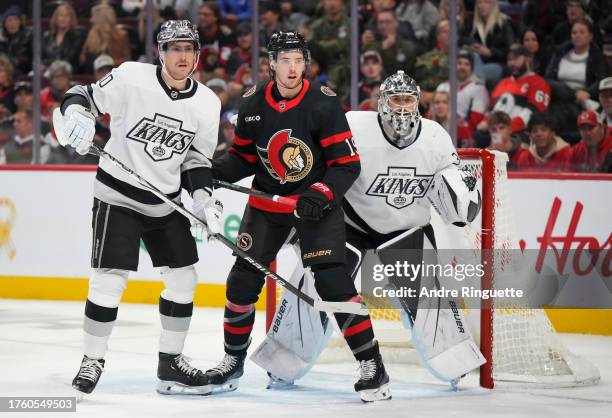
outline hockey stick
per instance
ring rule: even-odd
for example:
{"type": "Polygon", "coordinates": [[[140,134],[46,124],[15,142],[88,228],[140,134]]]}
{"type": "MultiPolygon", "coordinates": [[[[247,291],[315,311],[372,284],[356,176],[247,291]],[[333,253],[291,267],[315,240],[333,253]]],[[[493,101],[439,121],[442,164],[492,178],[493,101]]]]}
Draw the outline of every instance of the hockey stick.
{"type": "MultiPolygon", "coordinates": [[[[256,260],[251,257],[244,251],[235,245],[227,238],[223,235],[218,233],[211,236],[220,242],[257,269],[273,279],[286,289],[290,291],[310,305],[316,310],[326,312],[339,312],[363,315],[367,314],[368,310],[359,303],[349,302],[330,302],[315,300],[310,296],[301,291],[292,285],[280,276],[256,260]]],[[[176,203],[169,198],[155,186],[135,172],[112,155],[104,150],[93,144],[90,147],[89,153],[93,154],[105,159],[123,171],[171,207],[191,221],[205,225],[207,224],[181,205],[176,203]]],[[[63,131],[63,117],[59,108],[55,108],[53,115],[53,119],[54,129],[58,138],[58,142],[63,145],[67,142],[62,138],[60,141],[60,135],[63,131]]]]}
{"type": "Polygon", "coordinates": [[[268,199],[288,207],[295,209],[296,205],[296,200],[287,197],[276,195],[271,194],[253,189],[237,185],[220,180],[213,179],[213,185],[253,196],[268,199]]]}

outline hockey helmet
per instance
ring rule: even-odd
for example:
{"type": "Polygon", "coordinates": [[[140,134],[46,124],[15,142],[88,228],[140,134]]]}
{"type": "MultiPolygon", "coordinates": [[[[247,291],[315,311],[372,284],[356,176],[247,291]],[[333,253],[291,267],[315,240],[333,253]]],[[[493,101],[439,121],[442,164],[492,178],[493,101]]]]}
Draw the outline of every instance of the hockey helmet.
{"type": "Polygon", "coordinates": [[[290,32],[278,31],[273,34],[270,39],[267,46],[270,61],[275,60],[279,52],[284,51],[298,50],[302,52],[307,65],[310,63],[310,51],[306,41],[302,35],[297,32],[290,32]]]}
{"type": "Polygon", "coordinates": [[[160,52],[165,49],[165,48],[169,42],[180,41],[188,41],[192,42],[196,51],[200,50],[200,45],[199,34],[196,27],[188,20],[170,20],[163,23],[157,36],[157,41],[160,52]]]}
{"type": "Polygon", "coordinates": [[[420,94],[420,88],[414,79],[405,74],[401,69],[394,74],[385,79],[380,87],[380,94],[378,102],[378,112],[386,132],[397,145],[403,147],[410,145],[416,140],[416,136],[420,119],[420,115],[418,107],[420,94]]]}

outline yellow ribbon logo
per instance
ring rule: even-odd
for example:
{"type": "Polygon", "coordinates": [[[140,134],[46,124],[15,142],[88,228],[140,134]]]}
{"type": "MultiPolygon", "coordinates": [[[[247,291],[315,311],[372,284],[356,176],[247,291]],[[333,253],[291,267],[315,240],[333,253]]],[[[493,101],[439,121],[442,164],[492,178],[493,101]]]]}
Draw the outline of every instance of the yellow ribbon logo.
{"type": "Polygon", "coordinates": [[[10,261],[16,256],[16,249],[10,237],[10,233],[15,221],[17,212],[15,206],[12,201],[6,198],[0,198],[0,254],[5,250],[10,261]],[[8,213],[2,208],[7,207],[8,213]]]}

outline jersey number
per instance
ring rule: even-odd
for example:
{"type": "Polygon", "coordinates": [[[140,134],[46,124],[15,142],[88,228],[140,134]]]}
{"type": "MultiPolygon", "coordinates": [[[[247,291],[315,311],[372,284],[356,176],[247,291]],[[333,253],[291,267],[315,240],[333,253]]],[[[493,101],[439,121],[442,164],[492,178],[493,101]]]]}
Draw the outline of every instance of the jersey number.
{"type": "Polygon", "coordinates": [[[353,137],[345,139],[345,141],[348,147],[350,152],[350,156],[353,156],[357,154],[357,150],[353,137]]]}

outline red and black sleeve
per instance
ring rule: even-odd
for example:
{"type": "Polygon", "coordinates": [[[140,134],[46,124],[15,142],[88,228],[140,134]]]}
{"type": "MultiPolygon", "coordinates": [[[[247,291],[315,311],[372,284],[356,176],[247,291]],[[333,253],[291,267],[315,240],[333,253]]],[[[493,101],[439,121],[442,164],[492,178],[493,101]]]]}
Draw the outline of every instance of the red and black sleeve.
{"type": "Polygon", "coordinates": [[[319,142],[322,147],[327,169],[322,181],[332,190],[334,201],[339,202],[359,175],[361,169],[359,156],[344,112],[338,100],[334,97],[327,97],[326,106],[321,107],[321,116],[320,120],[321,126],[319,142]]]}

